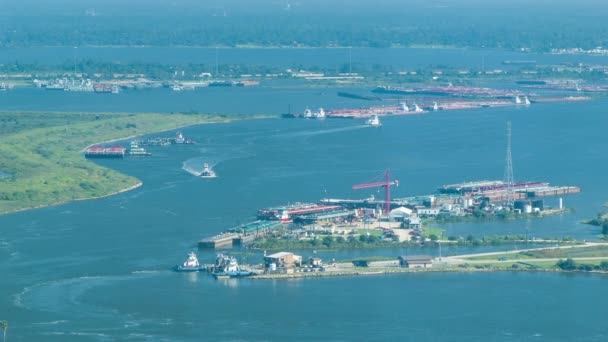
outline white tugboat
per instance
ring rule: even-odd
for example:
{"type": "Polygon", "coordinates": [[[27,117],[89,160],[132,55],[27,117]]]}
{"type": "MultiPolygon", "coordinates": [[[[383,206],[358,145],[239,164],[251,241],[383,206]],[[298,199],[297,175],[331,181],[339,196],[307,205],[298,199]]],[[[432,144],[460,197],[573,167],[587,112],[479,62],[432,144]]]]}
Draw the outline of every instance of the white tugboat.
{"type": "Polygon", "coordinates": [[[205,270],[205,267],[200,265],[195,253],[191,252],[190,254],[189,252],[188,258],[183,264],[176,267],[176,271],[183,272],[193,272],[205,270]]]}
{"type": "Polygon", "coordinates": [[[203,169],[199,176],[202,178],[213,178],[217,177],[216,173],[211,168],[208,163],[204,163],[203,165],[203,169]]]}
{"type": "Polygon", "coordinates": [[[302,116],[304,118],[312,118],[313,116],[313,115],[312,111],[308,108],[306,108],[302,116]]]}
{"type": "Polygon", "coordinates": [[[317,119],[324,119],[326,117],[325,112],[323,108],[319,108],[319,110],[313,114],[313,117],[317,119]]]}
{"type": "Polygon", "coordinates": [[[217,279],[233,278],[244,277],[252,275],[253,273],[249,271],[242,270],[239,266],[236,258],[226,255],[222,254],[218,254],[217,256],[215,265],[213,267],[213,271],[212,275],[217,279]]]}
{"type": "Polygon", "coordinates": [[[522,104],[521,98],[520,97],[516,95],[515,98],[515,104],[522,104]]]}
{"type": "Polygon", "coordinates": [[[374,114],[373,116],[366,121],[366,124],[370,126],[380,126],[381,124],[380,120],[378,116],[379,115],[374,114]]]}

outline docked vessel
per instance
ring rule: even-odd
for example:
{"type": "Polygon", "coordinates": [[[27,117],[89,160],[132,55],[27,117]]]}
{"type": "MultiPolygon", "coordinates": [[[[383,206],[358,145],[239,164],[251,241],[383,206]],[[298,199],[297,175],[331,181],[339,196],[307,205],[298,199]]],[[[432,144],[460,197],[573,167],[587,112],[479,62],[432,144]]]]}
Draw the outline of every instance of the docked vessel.
{"type": "Polygon", "coordinates": [[[319,110],[313,114],[313,117],[317,119],[324,119],[326,117],[325,112],[323,108],[319,108],[319,110]]]}
{"type": "Polygon", "coordinates": [[[107,147],[95,145],[90,147],[85,150],[85,154],[84,154],[86,158],[123,158],[126,152],[126,148],[119,146],[115,146],[107,147]]]}
{"type": "Polygon", "coordinates": [[[366,121],[366,124],[370,126],[380,126],[381,124],[380,120],[378,116],[379,115],[374,115],[366,121]]]}
{"type": "Polygon", "coordinates": [[[151,153],[147,151],[142,147],[139,146],[137,141],[131,141],[128,153],[131,156],[149,156],[152,154],[151,153]]]}
{"type": "Polygon", "coordinates": [[[218,279],[232,278],[245,277],[253,275],[253,272],[242,270],[239,266],[236,258],[227,255],[221,254],[217,254],[216,262],[213,268],[212,276],[218,279]]]}
{"type": "Polygon", "coordinates": [[[304,118],[311,118],[313,117],[313,113],[312,112],[308,107],[304,112],[302,116],[304,118]]]}
{"type": "Polygon", "coordinates": [[[212,170],[208,163],[204,163],[203,165],[203,169],[199,176],[202,178],[213,178],[217,177],[216,173],[212,170]]]}
{"type": "Polygon", "coordinates": [[[194,252],[190,252],[188,256],[188,258],[182,265],[178,265],[175,269],[176,271],[183,272],[194,272],[201,271],[205,270],[205,267],[200,265],[198,260],[194,252]]]}

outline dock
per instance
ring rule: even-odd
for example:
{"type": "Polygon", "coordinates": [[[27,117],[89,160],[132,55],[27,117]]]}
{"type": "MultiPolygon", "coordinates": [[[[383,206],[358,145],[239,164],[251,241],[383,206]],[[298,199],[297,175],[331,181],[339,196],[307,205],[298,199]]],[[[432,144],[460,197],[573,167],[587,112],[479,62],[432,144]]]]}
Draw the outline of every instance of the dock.
{"type": "Polygon", "coordinates": [[[198,243],[199,248],[229,248],[235,246],[241,246],[253,242],[256,238],[264,236],[270,232],[278,229],[282,227],[282,222],[276,221],[264,221],[258,220],[232,228],[220,234],[199,240],[198,243]]]}

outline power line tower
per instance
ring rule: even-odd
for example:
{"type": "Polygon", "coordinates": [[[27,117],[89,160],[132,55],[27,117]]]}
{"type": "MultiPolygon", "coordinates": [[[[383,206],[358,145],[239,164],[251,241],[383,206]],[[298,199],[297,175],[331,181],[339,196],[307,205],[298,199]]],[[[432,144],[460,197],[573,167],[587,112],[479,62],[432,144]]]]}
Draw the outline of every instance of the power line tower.
{"type": "Polygon", "coordinates": [[[513,190],[514,180],[512,160],[511,145],[511,136],[512,138],[511,129],[511,123],[509,120],[507,123],[507,143],[506,160],[504,174],[504,180],[507,185],[506,204],[511,207],[513,206],[513,190]]]}

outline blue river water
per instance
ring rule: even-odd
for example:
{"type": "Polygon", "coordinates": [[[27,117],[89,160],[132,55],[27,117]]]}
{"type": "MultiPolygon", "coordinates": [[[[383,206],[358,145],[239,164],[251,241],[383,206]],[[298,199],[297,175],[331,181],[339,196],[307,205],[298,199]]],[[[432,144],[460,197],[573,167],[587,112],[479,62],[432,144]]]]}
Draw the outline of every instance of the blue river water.
{"type": "Polygon", "coordinates": [[[446,66],[462,68],[492,69],[519,68],[519,65],[506,65],[504,61],[532,61],[542,64],[559,64],[563,63],[574,64],[605,64],[608,60],[608,56],[578,55],[556,55],[502,50],[446,48],[442,49],[425,48],[251,48],[166,47],[26,47],[0,48],[0,63],[18,62],[28,64],[44,64],[48,65],[70,63],[75,60],[91,60],[121,63],[139,62],[165,64],[180,64],[197,63],[209,65],[212,72],[216,62],[221,65],[228,64],[269,65],[286,68],[299,66],[310,67],[339,68],[352,63],[355,72],[358,67],[366,69],[376,66],[392,67],[396,69],[404,68],[411,70],[432,66],[446,66]]]}
{"type": "MultiPolygon", "coordinates": [[[[257,208],[299,201],[314,201],[324,197],[381,197],[382,192],[351,189],[351,185],[371,180],[388,168],[401,185],[392,192],[399,197],[430,193],[443,184],[482,179],[502,179],[506,145],[506,121],[512,121],[514,179],[547,181],[556,185],[579,185],[583,192],[563,199],[574,212],[540,219],[442,225],[448,236],[526,234],[536,237],[573,237],[590,240],[597,239],[598,229],[578,222],[597,214],[606,199],[605,182],[608,166],[605,156],[606,98],[588,102],[535,104],[527,108],[488,108],[385,118],[381,127],[367,127],[359,120],[308,120],[264,119],[192,126],[181,130],[200,144],[151,148],[153,157],[98,161],[103,165],[140,178],[145,185],[132,191],[97,200],[83,201],[0,216],[0,318],[9,320],[8,341],[82,341],[283,341],[417,340],[422,341],[606,341],[603,317],[608,300],[602,296],[606,276],[539,273],[414,274],[377,277],[353,277],[281,281],[245,280],[218,282],[203,274],[177,274],[168,269],[183,260],[199,239],[253,219],[257,208]],[[219,178],[203,180],[192,175],[205,162],[212,164],[219,178]]],[[[203,92],[175,93],[162,89],[109,96],[58,92],[51,94],[34,89],[7,91],[0,96],[4,108],[54,111],[133,110],[183,111],[188,109],[241,114],[282,113],[289,104],[301,106],[334,106],[362,103],[337,97],[334,89],[290,90],[262,87],[254,89],[219,90],[215,97],[203,92]]],[[[324,258],[351,258],[365,255],[438,254],[436,249],[405,248],[374,251],[360,250],[318,252],[324,258]]],[[[490,247],[444,248],[443,255],[486,250],[490,247]]],[[[250,263],[261,259],[260,252],[236,254],[250,263]]],[[[213,261],[213,251],[198,251],[203,262],[213,261]]],[[[505,250],[524,246],[510,245],[497,247],[505,250]]]]}

